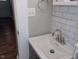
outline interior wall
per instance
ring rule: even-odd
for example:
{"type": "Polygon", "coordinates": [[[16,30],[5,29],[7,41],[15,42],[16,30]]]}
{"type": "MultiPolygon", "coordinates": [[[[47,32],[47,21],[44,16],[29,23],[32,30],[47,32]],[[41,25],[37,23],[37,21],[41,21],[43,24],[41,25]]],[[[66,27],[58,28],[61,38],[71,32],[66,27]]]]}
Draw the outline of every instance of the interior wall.
{"type": "Polygon", "coordinates": [[[14,12],[15,16],[14,14],[15,18],[15,22],[16,28],[17,33],[16,31],[17,37],[18,51],[19,55],[18,53],[18,59],[29,59],[29,49],[28,36],[28,21],[27,8],[27,0],[13,0],[14,12]]]}
{"type": "Polygon", "coordinates": [[[51,27],[51,32],[53,32],[57,29],[61,29],[64,35],[64,36],[68,43],[72,44],[71,45],[75,44],[78,40],[78,6],[53,6],[52,13],[51,27]]]}
{"type": "Polygon", "coordinates": [[[50,18],[51,14],[50,13],[51,11],[49,6],[46,10],[40,10],[38,7],[38,1],[41,1],[39,0],[28,0],[28,8],[35,8],[36,13],[35,16],[29,16],[28,18],[29,22],[28,20],[29,26],[29,35],[30,37],[37,36],[43,34],[49,33],[50,31],[50,22],[51,16],[50,18]]]}

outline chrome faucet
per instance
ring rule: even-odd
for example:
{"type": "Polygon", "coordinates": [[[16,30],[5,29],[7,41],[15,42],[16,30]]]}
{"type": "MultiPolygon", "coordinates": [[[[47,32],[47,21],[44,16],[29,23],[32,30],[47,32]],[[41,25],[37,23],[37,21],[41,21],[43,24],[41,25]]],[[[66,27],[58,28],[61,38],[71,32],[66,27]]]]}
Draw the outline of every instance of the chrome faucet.
{"type": "Polygon", "coordinates": [[[62,31],[60,29],[56,29],[56,31],[52,33],[52,36],[56,35],[56,39],[55,37],[56,41],[57,41],[62,44],[64,45],[65,44],[65,40],[62,34],[62,31]]]}

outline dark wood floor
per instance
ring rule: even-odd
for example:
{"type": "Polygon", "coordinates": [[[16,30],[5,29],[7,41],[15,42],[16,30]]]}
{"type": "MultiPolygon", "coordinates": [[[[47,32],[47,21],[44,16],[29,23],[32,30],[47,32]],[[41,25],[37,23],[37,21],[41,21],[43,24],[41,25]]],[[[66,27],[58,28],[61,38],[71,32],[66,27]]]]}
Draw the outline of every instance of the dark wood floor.
{"type": "Polygon", "coordinates": [[[5,19],[1,20],[0,21],[0,59],[16,59],[17,51],[16,39],[15,30],[13,22],[9,19],[5,20],[5,19]]]}

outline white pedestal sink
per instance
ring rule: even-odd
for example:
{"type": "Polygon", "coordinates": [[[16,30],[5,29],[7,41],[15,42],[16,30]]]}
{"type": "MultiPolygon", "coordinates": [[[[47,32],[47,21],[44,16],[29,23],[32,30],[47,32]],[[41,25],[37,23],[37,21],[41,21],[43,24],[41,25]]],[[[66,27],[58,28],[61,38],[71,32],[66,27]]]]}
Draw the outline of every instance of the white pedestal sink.
{"type": "Polygon", "coordinates": [[[29,42],[32,46],[40,58],[41,59],[71,59],[73,57],[73,53],[72,55],[73,51],[70,47],[66,45],[62,45],[56,41],[55,42],[55,38],[54,40],[51,34],[47,34],[45,35],[39,36],[37,37],[29,38],[29,42]],[[54,51],[49,51],[52,50],[54,51]]]}

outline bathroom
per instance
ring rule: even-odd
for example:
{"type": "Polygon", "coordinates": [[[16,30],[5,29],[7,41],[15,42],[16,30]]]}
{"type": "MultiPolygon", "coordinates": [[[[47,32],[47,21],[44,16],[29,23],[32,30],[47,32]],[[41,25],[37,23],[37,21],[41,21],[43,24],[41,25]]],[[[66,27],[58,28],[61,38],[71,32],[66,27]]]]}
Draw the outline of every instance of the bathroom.
{"type": "MultiPolygon", "coordinates": [[[[66,42],[70,44],[71,48],[74,48],[74,45],[77,44],[78,38],[78,8],[77,4],[73,3],[74,4],[70,3],[72,4],[69,3],[65,4],[65,2],[61,4],[60,3],[58,4],[52,4],[55,3],[53,0],[29,0],[28,3],[28,7],[31,11],[32,8],[32,11],[28,13],[32,13],[31,15],[29,14],[28,20],[29,26],[28,24],[29,28],[28,26],[29,30],[30,43],[29,47],[30,46],[29,48],[30,52],[29,50],[30,54],[30,59],[46,59],[41,57],[43,56],[39,55],[39,54],[33,44],[32,40],[33,40],[35,39],[33,38],[39,38],[40,36],[40,40],[44,40],[41,38],[41,36],[52,33],[56,31],[56,29],[58,29],[62,31],[62,34],[66,42]]],[[[39,41],[38,44],[42,44],[43,43],[39,41]]],[[[49,59],[53,59],[53,58],[53,57],[51,58],[47,58],[49,59]]],[[[59,58],[62,59],[66,59],[64,58],[59,58]]],[[[38,39],[35,40],[37,42],[38,39]]],[[[57,0],[60,1],[61,3],[61,0],[57,0]]],[[[66,0],[65,0],[65,1],[69,2],[66,0]]],[[[54,58],[55,59],[56,59],[58,58],[54,58]]],[[[65,58],[68,59],[70,58],[65,58]]]]}
{"type": "MultiPolygon", "coordinates": [[[[5,7],[1,5],[7,1],[9,1],[11,3],[8,8],[11,8],[11,13],[8,17],[7,14],[9,13],[6,11],[7,13],[2,13],[2,15],[0,11],[0,20],[2,19],[4,21],[0,21],[0,30],[1,35],[3,33],[1,27],[2,29],[3,27],[5,31],[3,32],[7,33],[7,32],[11,34],[8,34],[7,35],[7,39],[10,39],[11,42],[9,42],[11,45],[12,41],[11,39],[13,39],[13,46],[10,45],[8,48],[7,54],[4,53],[6,51],[4,50],[3,50],[3,54],[1,54],[2,49],[1,51],[0,49],[0,59],[78,59],[78,0],[1,0],[0,2],[0,9],[5,7]],[[10,51],[10,47],[12,47],[11,50],[12,52],[9,53],[8,51],[10,51]],[[3,14],[6,15],[7,17],[2,17],[3,14]],[[2,23],[4,26],[2,27],[2,23]],[[9,29],[10,27],[10,30],[6,30],[9,29]],[[9,24],[9,21],[11,23],[9,24]],[[6,56],[9,55],[9,57],[6,56]],[[6,21],[4,20],[7,19],[6,21]],[[8,26],[10,25],[11,25],[12,26],[8,26]],[[11,30],[11,33],[10,32],[11,30]],[[13,36],[10,36],[11,35],[13,36]],[[9,38],[10,37],[12,38],[9,38]]],[[[0,37],[4,39],[3,35],[2,37],[0,37]]],[[[2,43],[1,39],[0,42],[1,43],[2,43]]],[[[5,3],[4,5],[6,6],[5,3]]],[[[5,9],[1,9],[3,10],[5,9]]]]}

